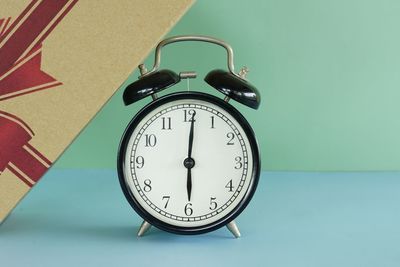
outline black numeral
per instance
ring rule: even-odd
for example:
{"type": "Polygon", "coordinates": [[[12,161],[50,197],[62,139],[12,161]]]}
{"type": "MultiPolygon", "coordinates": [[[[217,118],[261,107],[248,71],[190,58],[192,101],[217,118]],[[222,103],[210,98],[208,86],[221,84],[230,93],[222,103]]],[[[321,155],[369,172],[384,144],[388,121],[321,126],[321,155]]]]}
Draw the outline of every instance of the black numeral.
{"type": "Polygon", "coordinates": [[[153,134],[145,134],[145,146],[148,147],[154,147],[156,145],[157,141],[157,139],[155,135],[153,134]]]}
{"type": "Polygon", "coordinates": [[[145,185],[143,189],[145,192],[150,192],[152,189],[151,185],[151,181],[150,179],[146,179],[145,181],[144,179],[144,185],[145,185]]]}
{"type": "Polygon", "coordinates": [[[187,109],[183,110],[184,112],[184,122],[192,122],[193,117],[196,113],[197,112],[193,109],[185,110],[187,109]]]}
{"type": "Polygon", "coordinates": [[[233,184],[232,179],[226,184],[225,188],[229,189],[229,192],[233,192],[234,187],[233,184]]]}
{"type": "Polygon", "coordinates": [[[235,158],[236,164],[234,168],[237,169],[241,169],[243,167],[242,158],[243,157],[238,156],[236,157],[235,158]]]}
{"type": "Polygon", "coordinates": [[[171,130],[171,117],[162,117],[162,130],[171,130]]]}
{"type": "Polygon", "coordinates": [[[234,142],[233,141],[235,136],[233,132],[228,132],[230,133],[226,133],[228,134],[226,135],[229,140],[227,143],[227,145],[234,145],[234,142]]]}
{"type": "Polygon", "coordinates": [[[144,158],[141,156],[137,156],[135,160],[136,164],[136,168],[140,169],[143,168],[144,164],[144,158]]]}
{"type": "Polygon", "coordinates": [[[216,200],[215,202],[216,198],[215,197],[211,197],[210,200],[210,205],[209,209],[211,210],[215,210],[217,207],[218,206],[216,200]]]}
{"type": "Polygon", "coordinates": [[[163,196],[162,199],[163,201],[166,200],[164,207],[165,208],[167,208],[170,198],[170,196],[163,196]]]}
{"type": "Polygon", "coordinates": [[[191,216],[193,213],[192,205],[191,203],[187,203],[185,206],[184,211],[187,216],[191,216]]]}
{"type": "Polygon", "coordinates": [[[211,129],[214,129],[215,128],[214,123],[215,121],[214,116],[211,116],[211,129]]]}

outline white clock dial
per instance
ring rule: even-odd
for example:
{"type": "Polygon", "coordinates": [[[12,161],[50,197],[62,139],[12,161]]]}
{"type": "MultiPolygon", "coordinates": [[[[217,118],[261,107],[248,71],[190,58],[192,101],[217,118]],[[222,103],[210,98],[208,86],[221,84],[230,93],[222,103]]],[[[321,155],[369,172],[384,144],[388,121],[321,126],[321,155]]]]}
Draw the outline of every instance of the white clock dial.
{"type": "Polygon", "coordinates": [[[253,165],[252,149],[247,135],[241,125],[229,112],[217,105],[210,102],[196,99],[180,99],[170,101],[159,106],[151,111],[140,120],[128,139],[123,168],[125,182],[128,186],[130,193],[144,210],[157,219],[167,224],[179,227],[196,227],[208,225],[222,219],[235,209],[244,198],[251,184],[253,165]],[[188,157],[190,130],[193,134],[192,155],[188,157]],[[193,160],[189,169],[183,162],[189,158],[193,160]],[[191,183],[190,190],[188,188],[189,171],[191,183]],[[195,118],[192,124],[193,113],[195,118]]]}

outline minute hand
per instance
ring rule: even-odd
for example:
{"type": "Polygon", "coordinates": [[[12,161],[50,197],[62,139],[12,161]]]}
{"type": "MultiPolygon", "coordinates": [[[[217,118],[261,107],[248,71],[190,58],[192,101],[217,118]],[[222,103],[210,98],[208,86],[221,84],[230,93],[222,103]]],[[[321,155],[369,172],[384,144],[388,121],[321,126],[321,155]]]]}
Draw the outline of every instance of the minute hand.
{"type": "Polygon", "coordinates": [[[191,124],[189,136],[189,140],[188,153],[188,158],[191,158],[192,154],[193,141],[194,137],[194,123],[195,119],[194,121],[195,112],[192,116],[191,120],[191,124]]]}

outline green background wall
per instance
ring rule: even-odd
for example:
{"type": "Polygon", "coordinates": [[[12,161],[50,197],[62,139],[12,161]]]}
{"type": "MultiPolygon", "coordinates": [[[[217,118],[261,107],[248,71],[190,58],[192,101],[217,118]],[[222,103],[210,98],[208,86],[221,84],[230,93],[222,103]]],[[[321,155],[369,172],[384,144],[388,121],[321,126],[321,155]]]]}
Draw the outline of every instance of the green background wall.
{"type": "MultiPolygon", "coordinates": [[[[248,79],[259,88],[262,95],[262,105],[257,111],[235,104],[245,115],[254,127],[261,147],[264,170],[400,170],[400,1],[339,0],[335,1],[311,0],[248,1],[210,0],[199,0],[168,35],[187,34],[201,34],[214,36],[225,40],[233,46],[235,53],[235,64],[237,69],[244,65],[250,68],[248,79]]],[[[130,107],[122,106],[121,88],[57,162],[56,168],[114,168],[119,139],[130,118],[151,99],[145,99],[130,107]]],[[[213,68],[224,68],[226,64],[224,50],[207,44],[186,43],[168,46],[163,53],[162,67],[171,68],[178,72],[184,70],[198,70],[199,78],[191,83],[191,90],[204,90],[213,93],[201,79],[213,68]]],[[[125,84],[136,79],[138,72],[134,71],[125,84]]],[[[149,68],[153,61],[153,54],[146,61],[149,68]]],[[[182,82],[177,89],[186,89],[186,83],[182,82]]]]}

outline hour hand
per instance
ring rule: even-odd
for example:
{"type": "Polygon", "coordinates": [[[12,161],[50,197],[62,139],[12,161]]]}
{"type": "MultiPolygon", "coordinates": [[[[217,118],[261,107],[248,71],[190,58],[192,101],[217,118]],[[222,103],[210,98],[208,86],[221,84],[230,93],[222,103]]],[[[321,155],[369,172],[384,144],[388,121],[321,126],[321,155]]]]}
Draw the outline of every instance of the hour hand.
{"type": "Polygon", "coordinates": [[[191,168],[188,168],[187,181],[187,188],[188,200],[190,203],[191,197],[192,185],[191,172],[191,168]]]}
{"type": "Polygon", "coordinates": [[[187,169],[187,183],[186,188],[187,186],[188,201],[192,200],[191,199],[192,185],[192,180],[191,169],[194,167],[195,163],[194,159],[190,157],[189,157],[185,159],[183,164],[187,169]]]}

